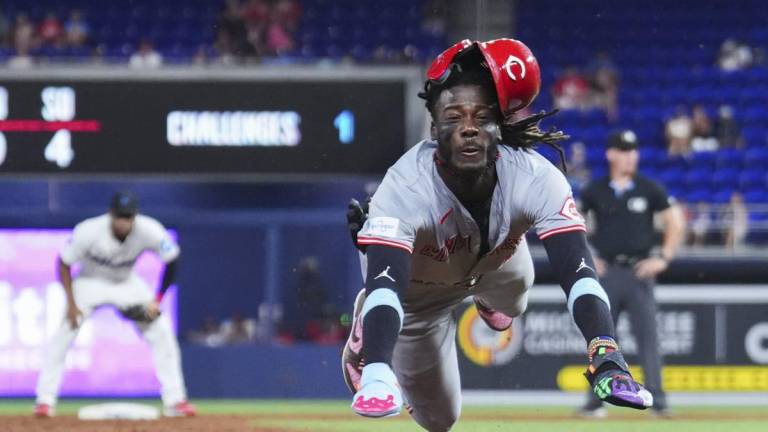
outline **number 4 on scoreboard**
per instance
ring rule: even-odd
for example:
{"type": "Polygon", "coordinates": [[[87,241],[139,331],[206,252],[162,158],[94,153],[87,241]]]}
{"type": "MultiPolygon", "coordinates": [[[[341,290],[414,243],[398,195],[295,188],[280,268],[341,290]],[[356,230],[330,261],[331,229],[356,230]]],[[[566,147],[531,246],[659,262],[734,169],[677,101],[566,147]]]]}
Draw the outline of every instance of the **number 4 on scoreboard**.
{"type": "Polygon", "coordinates": [[[61,168],[67,168],[71,163],[74,158],[74,152],[71,143],[71,133],[67,130],[58,130],[53,136],[44,150],[44,156],[47,161],[54,163],[61,168]]]}

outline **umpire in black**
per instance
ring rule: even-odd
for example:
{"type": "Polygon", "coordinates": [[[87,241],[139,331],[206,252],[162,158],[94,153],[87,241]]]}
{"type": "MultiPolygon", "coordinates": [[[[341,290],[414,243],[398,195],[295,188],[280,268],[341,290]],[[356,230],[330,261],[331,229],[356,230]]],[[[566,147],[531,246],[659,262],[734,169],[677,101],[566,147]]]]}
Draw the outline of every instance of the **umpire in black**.
{"type": "MultiPolygon", "coordinates": [[[[665,416],[669,414],[661,379],[662,360],[659,351],[656,322],[657,307],[653,292],[655,277],[667,269],[674,257],[684,234],[685,222],[682,213],[661,185],[637,172],[639,158],[637,137],[632,130],[623,130],[610,135],[607,145],[606,155],[609,165],[609,175],[589,183],[581,193],[582,211],[586,217],[592,212],[591,242],[596,252],[596,269],[610,300],[614,323],[622,311],[628,312],[632,331],[638,343],[639,360],[644,372],[645,387],[654,395],[654,414],[665,416]],[[653,218],[657,213],[663,225],[663,237],[659,252],[653,252],[656,241],[653,218]]],[[[601,417],[606,414],[601,402],[590,392],[590,399],[581,411],[583,415],[601,417]]]]}

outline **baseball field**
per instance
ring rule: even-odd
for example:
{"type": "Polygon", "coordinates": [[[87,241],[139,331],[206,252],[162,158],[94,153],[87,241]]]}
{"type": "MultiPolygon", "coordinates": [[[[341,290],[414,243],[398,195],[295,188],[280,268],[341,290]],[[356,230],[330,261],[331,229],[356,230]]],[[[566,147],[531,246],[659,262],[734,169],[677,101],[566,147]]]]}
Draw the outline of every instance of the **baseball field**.
{"type": "MultiPolygon", "coordinates": [[[[38,420],[31,417],[32,402],[28,400],[5,400],[0,402],[0,432],[33,431],[145,432],[168,431],[209,431],[226,432],[231,431],[274,432],[308,431],[329,432],[404,432],[422,430],[405,414],[384,420],[373,420],[358,418],[351,413],[345,401],[216,400],[195,401],[201,411],[199,417],[187,419],[165,419],[154,421],[79,421],[75,416],[78,408],[94,401],[65,401],[60,404],[56,418],[38,420]]],[[[683,432],[687,431],[706,432],[755,432],[768,430],[768,407],[681,407],[675,410],[674,417],[667,419],[652,418],[648,413],[616,409],[611,409],[607,419],[589,420],[574,418],[572,407],[468,406],[464,410],[461,420],[453,430],[471,432],[523,431],[528,432],[546,431],[591,432],[597,428],[625,432],[683,432]]],[[[139,403],[156,404],[153,400],[139,403]]]]}

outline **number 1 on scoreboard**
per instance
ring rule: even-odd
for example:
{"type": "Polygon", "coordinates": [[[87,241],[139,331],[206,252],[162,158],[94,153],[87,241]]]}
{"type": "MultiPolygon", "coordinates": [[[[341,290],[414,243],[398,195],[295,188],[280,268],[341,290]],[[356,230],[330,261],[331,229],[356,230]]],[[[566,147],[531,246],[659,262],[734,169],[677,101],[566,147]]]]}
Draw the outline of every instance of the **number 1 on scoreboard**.
{"type": "Polygon", "coordinates": [[[338,114],[334,120],[334,127],[336,127],[338,131],[338,139],[343,144],[349,144],[354,140],[355,132],[355,117],[353,112],[349,110],[343,110],[338,114]]]}

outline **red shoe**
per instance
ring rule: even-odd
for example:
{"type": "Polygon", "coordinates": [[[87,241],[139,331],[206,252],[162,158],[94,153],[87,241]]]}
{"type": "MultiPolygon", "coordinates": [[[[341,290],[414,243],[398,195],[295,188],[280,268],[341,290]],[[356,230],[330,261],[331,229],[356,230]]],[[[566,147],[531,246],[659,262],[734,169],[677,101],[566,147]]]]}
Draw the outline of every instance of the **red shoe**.
{"type": "Polygon", "coordinates": [[[49,418],[54,416],[54,408],[49,405],[39,403],[35,405],[33,416],[37,418],[49,418]]]}
{"type": "Polygon", "coordinates": [[[187,401],[183,401],[169,407],[165,407],[163,412],[164,416],[169,417],[193,417],[197,415],[197,410],[195,406],[191,404],[187,401]]]}
{"type": "Polygon", "coordinates": [[[360,383],[362,371],[364,364],[362,356],[362,339],[363,335],[362,326],[362,321],[359,316],[366,297],[364,288],[358,294],[354,302],[353,315],[353,321],[349,337],[344,347],[342,354],[342,369],[345,382],[347,386],[353,394],[360,390],[360,383]]]}
{"type": "Polygon", "coordinates": [[[484,321],[488,327],[496,331],[501,332],[505,331],[511,327],[513,321],[513,317],[508,316],[503,313],[487,307],[476,300],[474,302],[479,315],[484,321]]]}

